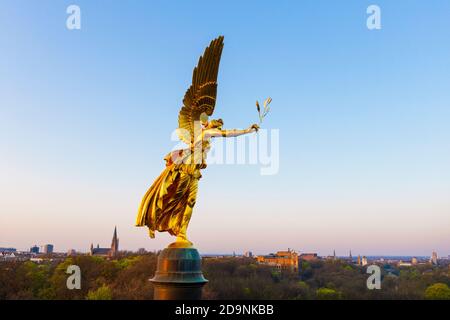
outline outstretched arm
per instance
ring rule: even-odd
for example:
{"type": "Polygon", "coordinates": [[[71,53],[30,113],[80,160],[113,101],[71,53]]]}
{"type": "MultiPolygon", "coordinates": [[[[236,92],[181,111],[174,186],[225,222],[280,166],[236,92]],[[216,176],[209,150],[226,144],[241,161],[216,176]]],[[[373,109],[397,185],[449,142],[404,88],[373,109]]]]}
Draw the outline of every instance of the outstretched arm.
{"type": "Polygon", "coordinates": [[[259,127],[259,126],[255,124],[253,125],[247,129],[241,130],[235,129],[227,130],[211,129],[206,132],[206,136],[207,135],[211,137],[235,137],[253,132],[254,132],[258,131],[259,127]]]}

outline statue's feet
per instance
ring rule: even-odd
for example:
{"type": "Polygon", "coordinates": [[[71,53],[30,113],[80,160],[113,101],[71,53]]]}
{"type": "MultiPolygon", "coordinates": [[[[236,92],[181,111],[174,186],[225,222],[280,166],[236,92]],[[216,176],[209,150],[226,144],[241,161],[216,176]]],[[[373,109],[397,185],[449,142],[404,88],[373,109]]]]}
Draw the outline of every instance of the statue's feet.
{"type": "Polygon", "coordinates": [[[186,235],[178,235],[176,241],[170,244],[168,247],[173,248],[188,248],[193,247],[193,243],[187,239],[186,235]]]}

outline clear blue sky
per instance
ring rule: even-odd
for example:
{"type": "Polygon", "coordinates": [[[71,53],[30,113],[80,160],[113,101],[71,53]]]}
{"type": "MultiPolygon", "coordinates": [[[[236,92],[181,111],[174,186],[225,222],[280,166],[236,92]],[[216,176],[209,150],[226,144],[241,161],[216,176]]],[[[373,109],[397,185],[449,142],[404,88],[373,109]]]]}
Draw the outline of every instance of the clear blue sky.
{"type": "Polygon", "coordinates": [[[287,248],[331,254],[334,248],[337,254],[394,254],[428,255],[434,249],[441,255],[450,255],[450,2],[444,1],[232,1],[4,1],[0,3],[0,246],[14,246],[23,250],[34,244],[54,243],[57,251],[73,248],[87,250],[91,242],[110,245],[113,228],[117,224],[122,249],[160,249],[172,240],[166,234],[157,234],[157,240],[147,238],[145,229],[133,227],[138,205],[143,194],[163,168],[163,157],[173,146],[170,136],[176,125],[182,98],[190,82],[192,70],[208,42],[220,34],[226,36],[219,77],[219,92],[215,115],[224,119],[226,128],[245,127],[257,121],[254,100],[273,97],[272,110],[263,127],[280,130],[280,170],[277,175],[261,177],[258,165],[211,165],[204,171],[197,203],[190,227],[190,238],[203,253],[251,250],[259,254],[287,248]],[[81,7],[82,30],[66,30],[66,7],[75,3],[81,7]],[[372,3],[381,7],[382,30],[369,31],[366,27],[366,9],[372,3]]]}

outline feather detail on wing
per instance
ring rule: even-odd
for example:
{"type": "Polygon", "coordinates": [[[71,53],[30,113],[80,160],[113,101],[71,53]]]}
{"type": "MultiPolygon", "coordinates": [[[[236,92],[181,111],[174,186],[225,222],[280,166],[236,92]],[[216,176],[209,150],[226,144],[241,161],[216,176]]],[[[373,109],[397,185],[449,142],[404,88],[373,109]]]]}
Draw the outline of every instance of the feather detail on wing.
{"type": "Polygon", "coordinates": [[[221,36],[212,41],[200,58],[197,66],[193,72],[192,84],[187,91],[183,100],[183,106],[180,111],[178,119],[179,124],[178,133],[181,140],[189,145],[193,143],[195,134],[199,133],[200,125],[200,117],[203,112],[210,117],[214,110],[216,100],[217,88],[217,78],[221,55],[223,48],[223,36],[221,36]],[[194,128],[197,124],[198,128],[194,128]]]}

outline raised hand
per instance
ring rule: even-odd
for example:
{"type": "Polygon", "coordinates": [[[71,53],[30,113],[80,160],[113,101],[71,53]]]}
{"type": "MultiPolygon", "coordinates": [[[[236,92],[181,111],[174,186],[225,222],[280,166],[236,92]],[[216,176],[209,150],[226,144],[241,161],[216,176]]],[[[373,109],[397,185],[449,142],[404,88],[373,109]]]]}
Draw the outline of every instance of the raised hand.
{"type": "Polygon", "coordinates": [[[253,131],[253,130],[257,132],[260,128],[258,124],[253,124],[252,126],[251,124],[250,130],[253,131]]]}

